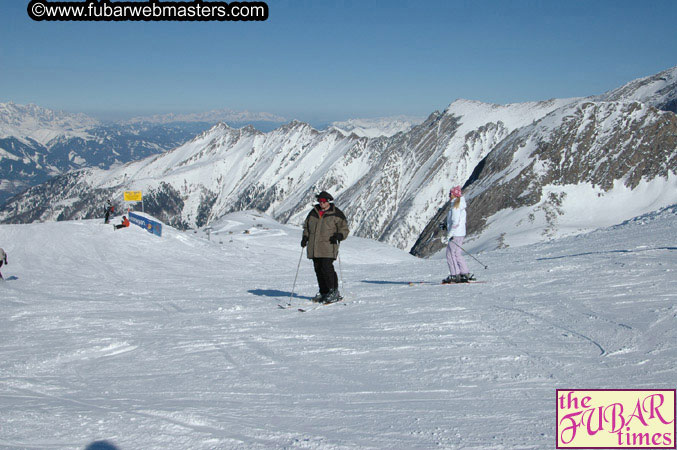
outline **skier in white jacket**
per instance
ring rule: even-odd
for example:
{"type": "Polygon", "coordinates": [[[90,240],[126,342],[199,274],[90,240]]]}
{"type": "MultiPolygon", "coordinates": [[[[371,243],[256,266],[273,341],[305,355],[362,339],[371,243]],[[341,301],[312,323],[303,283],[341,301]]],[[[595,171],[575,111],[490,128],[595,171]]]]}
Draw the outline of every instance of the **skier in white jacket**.
{"type": "Polygon", "coordinates": [[[471,279],[465,259],[462,254],[462,248],[463,240],[466,234],[466,201],[462,195],[461,186],[455,186],[450,191],[449,195],[451,203],[451,208],[447,215],[446,225],[447,233],[446,238],[447,244],[446,257],[449,268],[450,274],[442,283],[452,283],[467,282],[471,279]]]}

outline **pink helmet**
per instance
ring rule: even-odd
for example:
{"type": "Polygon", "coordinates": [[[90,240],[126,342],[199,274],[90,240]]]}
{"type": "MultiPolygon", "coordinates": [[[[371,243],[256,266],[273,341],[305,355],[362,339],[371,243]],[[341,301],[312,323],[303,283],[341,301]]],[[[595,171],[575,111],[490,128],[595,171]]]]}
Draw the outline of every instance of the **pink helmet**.
{"type": "Polygon", "coordinates": [[[461,186],[455,186],[450,190],[450,194],[454,197],[461,197],[462,195],[462,193],[461,186]]]}

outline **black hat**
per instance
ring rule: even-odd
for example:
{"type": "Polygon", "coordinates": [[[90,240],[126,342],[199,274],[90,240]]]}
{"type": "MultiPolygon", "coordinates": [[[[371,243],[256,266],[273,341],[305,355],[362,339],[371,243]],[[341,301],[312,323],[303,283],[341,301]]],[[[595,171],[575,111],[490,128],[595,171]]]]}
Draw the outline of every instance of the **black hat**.
{"type": "Polygon", "coordinates": [[[334,199],[328,192],[324,191],[323,191],[316,195],[316,197],[317,199],[324,198],[328,200],[329,201],[333,201],[334,199]]]}

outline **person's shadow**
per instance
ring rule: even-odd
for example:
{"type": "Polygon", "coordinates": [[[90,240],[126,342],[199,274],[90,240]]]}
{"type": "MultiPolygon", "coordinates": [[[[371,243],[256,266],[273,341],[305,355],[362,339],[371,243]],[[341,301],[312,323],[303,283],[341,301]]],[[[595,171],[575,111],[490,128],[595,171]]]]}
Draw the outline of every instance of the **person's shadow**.
{"type": "Polygon", "coordinates": [[[86,450],[119,450],[119,448],[113,444],[108,441],[103,440],[101,441],[96,441],[89,444],[85,449],[86,450]]]}
{"type": "Polygon", "coordinates": [[[271,289],[253,289],[246,291],[251,294],[259,296],[271,297],[280,298],[289,298],[289,297],[308,300],[312,297],[302,296],[295,293],[293,294],[290,292],[283,291],[271,289]]]}

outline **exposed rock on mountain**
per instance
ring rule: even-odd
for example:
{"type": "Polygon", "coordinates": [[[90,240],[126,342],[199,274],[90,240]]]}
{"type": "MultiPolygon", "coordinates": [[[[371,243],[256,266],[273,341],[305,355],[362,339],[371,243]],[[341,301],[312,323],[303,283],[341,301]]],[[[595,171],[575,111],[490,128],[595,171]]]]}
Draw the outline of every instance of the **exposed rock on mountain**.
{"type": "MultiPolygon", "coordinates": [[[[468,233],[481,237],[486,247],[499,247],[520,242],[520,235],[539,235],[543,238],[551,238],[616,223],[638,214],[677,202],[677,115],[635,102],[596,102],[582,101],[555,111],[536,123],[518,130],[492,150],[476,169],[465,189],[469,207],[468,233]]],[[[442,248],[443,244],[433,238],[436,224],[442,221],[448,210],[448,204],[433,219],[413,249],[415,254],[428,254],[442,248]]]]}

